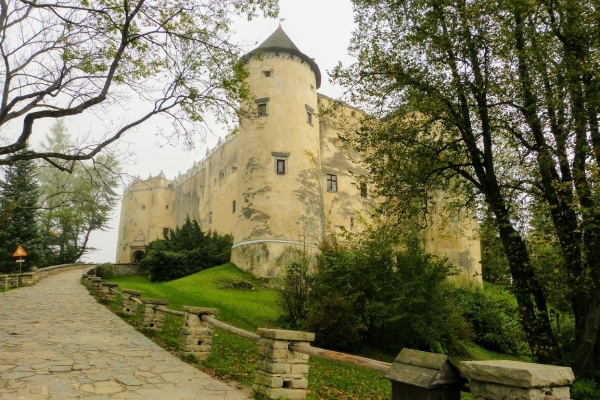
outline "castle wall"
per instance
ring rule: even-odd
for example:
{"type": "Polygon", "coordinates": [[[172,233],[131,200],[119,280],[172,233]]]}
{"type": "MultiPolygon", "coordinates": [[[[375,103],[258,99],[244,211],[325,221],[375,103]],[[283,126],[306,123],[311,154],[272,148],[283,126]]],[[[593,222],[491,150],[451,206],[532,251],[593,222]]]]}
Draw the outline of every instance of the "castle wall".
{"type": "Polygon", "coordinates": [[[173,182],[167,180],[162,173],[158,176],[144,181],[138,180],[125,190],[121,204],[121,214],[119,226],[116,261],[120,263],[127,263],[132,261],[132,246],[139,247],[152,241],[163,237],[164,229],[173,229],[173,209],[172,205],[174,199],[173,182]],[[143,238],[141,242],[134,243],[138,238],[143,238]]]}

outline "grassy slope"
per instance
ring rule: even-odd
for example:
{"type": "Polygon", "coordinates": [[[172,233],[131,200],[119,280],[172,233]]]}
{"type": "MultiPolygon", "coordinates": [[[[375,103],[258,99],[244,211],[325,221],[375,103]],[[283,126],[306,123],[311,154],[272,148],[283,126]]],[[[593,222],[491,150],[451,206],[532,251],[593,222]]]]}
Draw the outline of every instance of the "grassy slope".
{"type": "MultiPolygon", "coordinates": [[[[174,281],[162,283],[151,283],[147,277],[133,276],[114,278],[109,281],[119,283],[119,289],[131,289],[143,291],[142,297],[165,298],[169,300],[168,308],[180,310],[183,305],[219,308],[218,319],[240,328],[255,332],[257,327],[274,327],[274,321],[279,316],[276,291],[260,287],[263,282],[245,273],[232,264],[224,264],[174,281]],[[234,281],[246,281],[255,286],[253,290],[219,289],[234,281]]],[[[312,357],[310,363],[308,399],[389,399],[391,395],[391,386],[382,374],[360,368],[319,359],[312,357]]],[[[256,343],[250,341],[221,330],[216,330],[213,342],[213,356],[202,366],[209,373],[220,378],[236,380],[250,386],[254,380],[254,369],[256,362],[256,343]]],[[[181,319],[167,314],[163,333],[151,335],[160,343],[174,351],[177,347],[181,319]]],[[[470,351],[473,359],[508,358],[484,350],[476,346],[471,346],[470,351]]]]}

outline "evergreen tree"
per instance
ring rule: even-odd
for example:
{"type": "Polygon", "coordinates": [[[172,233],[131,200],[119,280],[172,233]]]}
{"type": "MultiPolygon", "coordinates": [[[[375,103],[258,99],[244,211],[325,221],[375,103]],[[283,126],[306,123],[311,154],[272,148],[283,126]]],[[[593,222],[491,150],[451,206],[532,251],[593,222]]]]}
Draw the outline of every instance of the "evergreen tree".
{"type": "Polygon", "coordinates": [[[0,272],[5,273],[19,271],[19,267],[12,255],[19,244],[23,246],[28,254],[22,266],[22,271],[28,271],[33,266],[43,265],[43,251],[37,219],[39,192],[39,187],[33,161],[27,160],[21,160],[8,167],[5,171],[4,180],[0,184],[0,272]]]}

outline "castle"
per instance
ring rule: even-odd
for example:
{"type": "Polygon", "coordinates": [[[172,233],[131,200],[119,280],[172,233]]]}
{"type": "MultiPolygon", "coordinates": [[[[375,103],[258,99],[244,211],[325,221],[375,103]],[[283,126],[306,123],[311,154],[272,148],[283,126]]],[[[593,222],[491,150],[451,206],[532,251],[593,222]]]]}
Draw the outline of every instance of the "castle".
{"type": "MultiPolygon", "coordinates": [[[[254,96],[259,125],[240,126],[239,131],[223,140],[200,161],[174,180],[167,179],[162,172],[157,176],[135,181],[125,190],[122,201],[116,262],[134,262],[143,257],[146,243],[163,237],[163,233],[182,225],[187,215],[199,222],[203,230],[213,230],[233,234],[232,263],[259,276],[273,276],[301,250],[314,255],[327,230],[353,229],[358,213],[368,209],[372,203],[366,184],[356,179],[367,170],[352,162],[352,151],[342,148],[340,126],[333,115],[318,115],[317,111],[332,103],[331,99],[317,92],[321,82],[321,73],[317,64],[297,48],[280,26],[264,43],[243,57],[249,70],[248,84],[254,96]]],[[[468,220],[432,227],[427,240],[427,249],[446,256],[469,276],[481,277],[479,241],[474,237],[476,221],[468,220]]],[[[345,105],[341,111],[345,118],[359,120],[360,110],[345,105]]]]}

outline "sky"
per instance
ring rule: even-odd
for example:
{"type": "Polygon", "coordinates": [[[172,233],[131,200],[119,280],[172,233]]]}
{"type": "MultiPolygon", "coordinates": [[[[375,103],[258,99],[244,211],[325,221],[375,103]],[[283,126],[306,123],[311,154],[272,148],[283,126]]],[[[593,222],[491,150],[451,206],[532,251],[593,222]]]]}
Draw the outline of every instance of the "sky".
{"type": "MultiPolygon", "coordinates": [[[[330,84],[328,74],[340,61],[344,65],[352,64],[352,59],[346,51],[354,28],[352,6],[350,0],[280,0],[280,18],[274,19],[257,18],[249,22],[243,19],[236,19],[233,24],[234,40],[247,52],[255,48],[276,30],[280,22],[284,30],[299,49],[309,57],[314,58],[320,69],[323,77],[319,92],[330,97],[340,97],[343,89],[330,84]]],[[[130,176],[139,176],[146,179],[149,175],[156,176],[162,171],[168,179],[174,179],[179,172],[184,172],[205,155],[207,149],[215,146],[219,137],[223,137],[229,133],[226,127],[213,125],[205,143],[199,143],[193,150],[185,150],[182,145],[168,145],[158,132],[168,133],[169,125],[160,120],[151,120],[139,128],[127,134],[118,145],[118,149],[131,155],[122,169],[130,176]]],[[[89,253],[84,257],[84,261],[93,262],[114,262],[116,257],[117,239],[120,205],[114,211],[107,231],[94,231],[90,238],[89,247],[99,249],[89,253]]],[[[71,135],[84,132],[87,128],[80,123],[68,128],[71,135]]],[[[118,118],[114,120],[106,120],[106,124],[119,124],[118,118]]],[[[124,187],[120,187],[117,192],[122,193],[124,187]]]]}

